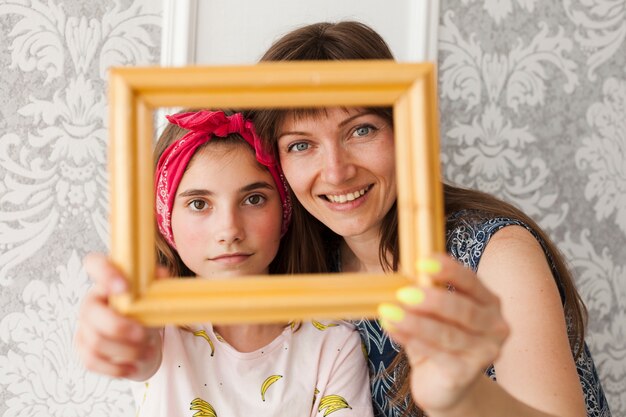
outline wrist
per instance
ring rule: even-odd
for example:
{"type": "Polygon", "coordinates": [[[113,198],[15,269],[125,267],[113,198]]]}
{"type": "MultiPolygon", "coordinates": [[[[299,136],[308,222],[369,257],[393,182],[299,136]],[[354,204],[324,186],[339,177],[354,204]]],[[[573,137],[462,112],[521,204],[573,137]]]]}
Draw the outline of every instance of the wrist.
{"type": "Polygon", "coordinates": [[[480,375],[473,382],[453,405],[445,409],[433,410],[424,410],[429,417],[462,417],[485,416],[484,409],[489,407],[489,396],[488,392],[490,387],[495,383],[485,375],[480,375]]]}

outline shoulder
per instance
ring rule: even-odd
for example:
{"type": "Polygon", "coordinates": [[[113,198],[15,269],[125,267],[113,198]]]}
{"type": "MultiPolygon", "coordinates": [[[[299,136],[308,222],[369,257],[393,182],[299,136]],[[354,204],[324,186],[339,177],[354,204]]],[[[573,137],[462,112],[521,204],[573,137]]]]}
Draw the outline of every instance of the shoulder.
{"type": "Polygon", "coordinates": [[[558,284],[558,277],[555,276],[552,265],[541,244],[529,230],[521,226],[515,225],[503,228],[492,236],[485,248],[477,272],[478,276],[488,288],[499,296],[503,302],[504,311],[509,313],[510,321],[512,312],[523,321],[535,312],[543,311],[558,315],[563,315],[563,307],[558,284]]]}
{"type": "Polygon", "coordinates": [[[479,271],[484,271],[491,268],[495,265],[501,270],[508,270],[522,268],[520,271],[530,272],[529,268],[536,266],[541,267],[542,272],[552,275],[552,271],[544,250],[542,246],[535,236],[527,228],[517,225],[511,225],[501,229],[491,237],[485,246],[479,269],[479,271]]]}
{"type": "MultiPolygon", "coordinates": [[[[503,230],[511,229],[511,226],[518,226],[513,228],[518,230],[519,234],[523,228],[527,231],[529,236],[534,236],[530,227],[518,219],[505,217],[494,216],[480,211],[470,210],[462,210],[449,215],[446,222],[446,250],[459,261],[472,269],[476,271],[487,246],[495,235],[501,235],[503,230]]],[[[509,234],[508,230],[505,235],[509,234]]]]}
{"type": "Polygon", "coordinates": [[[503,251],[533,250],[535,253],[537,250],[542,254],[544,253],[543,249],[535,235],[533,235],[529,229],[518,224],[510,224],[505,227],[503,227],[492,235],[488,243],[488,249],[490,254],[496,250],[503,251]]]}

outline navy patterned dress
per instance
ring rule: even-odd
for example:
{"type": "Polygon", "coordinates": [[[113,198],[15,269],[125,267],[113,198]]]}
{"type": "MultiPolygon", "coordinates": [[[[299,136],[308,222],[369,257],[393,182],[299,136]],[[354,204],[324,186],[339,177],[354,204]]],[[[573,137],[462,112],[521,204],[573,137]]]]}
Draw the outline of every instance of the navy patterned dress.
{"type": "MultiPolygon", "coordinates": [[[[390,404],[391,396],[389,392],[393,385],[395,374],[388,375],[385,371],[395,357],[399,350],[399,346],[392,341],[381,328],[376,320],[362,320],[354,322],[358,329],[369,356],[369,362],[375,417],[401,417],[407,406],[408,400],[402,404],[390,404]]],[[[466,266],[476,271],[484,250],[490,238],[499,230],[506,226],[515,225],[524,227],[534,235],[543,246],[543,242],[538,238],[533,230],[518,220],[506,218],[493,218],[482,216],[478,213],[458,212],[448,218],[446,242],[447,251],[466,266]]],[[[590,353],[586,344],[576,363],[578,373],[584,393],[588,417],[610,417],[611,415],[603,390],[590,353]]],[[[492,366],[486,372],[492,379],[496,380],[496,371],[492,366]]]]}

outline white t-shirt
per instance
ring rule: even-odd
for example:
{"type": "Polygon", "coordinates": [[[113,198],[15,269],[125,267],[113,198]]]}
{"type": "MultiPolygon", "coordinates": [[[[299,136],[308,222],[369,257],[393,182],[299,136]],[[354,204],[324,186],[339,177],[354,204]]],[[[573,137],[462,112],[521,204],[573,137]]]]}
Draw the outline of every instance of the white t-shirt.
{"type": "Polygon", "coordinates": [[[353,325],[343,322],[304,322],[299,326],[287,326],[279,336],[266,346],[253,352],[238,352],[214,332],[210,324],[191,326],[191,331],[172,326],[165,327],[163,341],[163,358],[161,366],[154,376],[144,383],[132,383],[138,411],[137,416],[146,417],[214,417],[286,417],[327,416],[336,417],[349,416],[368,417],[373,415],[368,370],[360,338],[353,325]]]}

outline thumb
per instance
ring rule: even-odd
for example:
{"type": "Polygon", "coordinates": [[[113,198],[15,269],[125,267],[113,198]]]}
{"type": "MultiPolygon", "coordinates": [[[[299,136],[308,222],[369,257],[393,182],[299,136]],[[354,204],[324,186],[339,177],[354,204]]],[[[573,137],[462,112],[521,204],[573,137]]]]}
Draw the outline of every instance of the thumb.
{"type": "Polygon", "coordinates": [[[123,293],[128,290],[128,285],[127,281],[121,272],[105,254],[99,253],[88,253],[83,260],[83,265],[88,275],[94,284],[93,287],[97,294],[101,296],[105,296],[123,293]]]}

